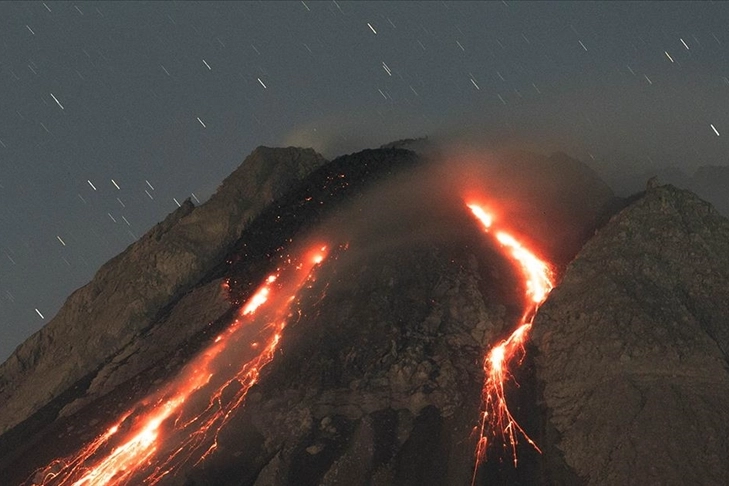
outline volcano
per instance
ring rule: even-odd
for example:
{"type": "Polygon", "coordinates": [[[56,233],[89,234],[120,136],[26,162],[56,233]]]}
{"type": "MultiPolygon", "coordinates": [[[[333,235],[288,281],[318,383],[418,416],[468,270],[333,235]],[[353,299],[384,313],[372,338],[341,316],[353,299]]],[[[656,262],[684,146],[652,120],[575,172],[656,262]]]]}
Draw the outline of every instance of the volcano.
{"type": "Polygon", "coordinates": [[[211,199],[196,208],[190,200],[99,270],[91,282],[71,295],[56,317],[18,348],[0,369],[0,477],[9,485],[158,484],[162,485],[683,484],[726,484],[729,480],[729,372],[729,223],[710,205],[688,191],[654,183],[629,199],[619,199],[588,167],[566,155],[454,150],[409,140],[328,160],[310,149],[259,147],[223,182],[211,199]]]}

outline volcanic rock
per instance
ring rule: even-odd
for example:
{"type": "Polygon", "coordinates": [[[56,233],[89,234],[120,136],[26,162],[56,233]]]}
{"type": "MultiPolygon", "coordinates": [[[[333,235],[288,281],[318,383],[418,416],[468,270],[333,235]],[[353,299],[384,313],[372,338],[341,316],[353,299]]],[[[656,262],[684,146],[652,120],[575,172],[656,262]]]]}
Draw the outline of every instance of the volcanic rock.
{"type": "MultiPolygon", "coordinates": [[[[395,146],[343,156],[328,163],[311,150],[258,148],[207,203],[195,209],[189,201],[122,254],[104,265],[90,284],[73,294],[56,318],[24,344],[0,369],[0,425],[8,431],[0,436],[0,476],[19,483],[36,468],[68,454],[96,435],[132,404],[153,392],[230,323],[236,307],[247,299],[288,246],[317,227],[345,239],[347,248],[301,297],[296,322],[285,329],[278,354],[217,440],[217,451],[197,467],[187,467],[169,478],[169,484],[468,484],[471,479],[482,382],[483,350],[507,333],[520,316],[524,287],[511,263],[503,259],[466,210],[450,168],[432,170],[416,153],[395,146]]],[[[484,192],[503,202],[504,219],[559,264],[569,261],[616,203],[611,191],[586,166],[562,154],[546,157],[523,153],[508,156],[485,171],[498,177],[482,183],[484,192]]],[[[522,467],[521,481],[534,482],[536,462],[522,467]]],[[[520,417],[536,407],[525,405],[520,417]]]]}
{"type": "Polygon", "coordinates": [[[542,385],[548,420],[546,457],[562,457],[574,474],[573,481],[596,485],[635,484],[729,484],[729,325],[729,222],[710,205],[689,192],[667,185],[650,188],[610,221],[581,250],[537,316],[532,335],[538,354],[536,360],[537,376],[542,385]]]}
{"type": "MultiPolygon", "coordinates": [[[[305,176],[326,161],[311,149],[258,147],[222,184],[208,202],[196,209],[189,200],[139,240],[101,267],[91,282],[72,294],[58,313],[48,324],[21,345],[0,368],[0,433],[22,421],[79,380],[96,372],[108,360],[125,361],[135,352],[133,340],[150,331],[150,326],[166,308],[191,289],[222,259],[248,222],[305,176]]],[[[180,342],[188,332],[178,333],[174,328],[165,331],[166,339],[153,341],[160,344],[159,352],[180,342]]],[[[215,306],[223,306],[213,290],[207,289],[215,306]]]]}
{"type": "Polygon", "coordinates": [[[495,297],[484,298],[483,288],[515,285],[514,276],[505,267],[499,280],[485,281],[478,268],[495,264],[482,256],[490,251],[482,246],[479,253],[463,252],[461,248],[430,245],[378,254],[358,263],[357,268],[346,267],[320,277],[327,283],[312,289],[310,298],[301,306],[305,312],[287,334],[284,349],[269,366],[268,374],[243,411],[219,440],[212,467],[188,473],[189,484],[315,485],[356,484],[467,484],[473,471],[473,440],[468,440],[477,415],[482,377],[480,358],[484,344],[493,340],[516,316],[519,307],[504,308],[495,297]],[[259,437],[254,447],[243,447],[240,437],[259,437]]]}

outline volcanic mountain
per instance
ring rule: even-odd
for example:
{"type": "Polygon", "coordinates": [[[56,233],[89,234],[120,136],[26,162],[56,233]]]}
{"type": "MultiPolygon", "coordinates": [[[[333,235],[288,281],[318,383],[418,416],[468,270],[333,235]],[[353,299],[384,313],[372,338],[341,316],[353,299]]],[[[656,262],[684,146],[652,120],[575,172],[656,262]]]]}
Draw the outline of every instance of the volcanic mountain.
{"type": "Polygon", "coordinates": [[[0,473],[3,484],[365,485],[552,484],[726,484],[729,480],[727,353],[729,349],[729,222],[691,192],[654,184],[627,200],[620,200],[587,166],[563,154],[434,150],[420,141],[405,141],[327,161],[311,149],[258,147],[207,202],[196,207],[189,201],[99,270],[91,283],[75,292],[49,324],[25,342],[0,368],[0,473]]]}

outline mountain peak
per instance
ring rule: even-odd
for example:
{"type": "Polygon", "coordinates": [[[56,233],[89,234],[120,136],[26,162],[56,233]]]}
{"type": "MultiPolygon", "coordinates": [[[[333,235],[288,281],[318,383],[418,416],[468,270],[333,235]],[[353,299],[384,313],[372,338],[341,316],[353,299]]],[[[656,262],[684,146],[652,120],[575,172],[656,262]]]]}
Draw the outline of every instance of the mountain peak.
{"type": "Polygon", "coordinates": [[[562,438],[547,455],[562,451],[566,465],[591,484],[638,484],[678,482],[701,484],[723,483],[729,472],[721,450],[726,450],[729,433],[729,373],[726,366],[729,355],[729,327],[725,326],[729,310],[729,222],[693,193],[668,185],[654,185],[609,221],[579,252],[535,320],[533,339],[538,351],[537,376],[544,385],[544,396],[551,424],[562,438]]]}

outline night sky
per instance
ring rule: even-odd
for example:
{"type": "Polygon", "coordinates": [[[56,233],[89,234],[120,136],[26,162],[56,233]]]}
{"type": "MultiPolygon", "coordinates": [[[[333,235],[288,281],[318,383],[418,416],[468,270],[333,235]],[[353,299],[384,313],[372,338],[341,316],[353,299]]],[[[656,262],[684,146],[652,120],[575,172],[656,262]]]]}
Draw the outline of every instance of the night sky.
{"type": "Polygon", "coordinates": [[[729,3],[690,3],[355,2],[176,3],[0,2],[0,360],[51,319],[70,292],[88,282],[101,264],[125,248],[188,197],[204,201],[258,144],[312,146],[330,157],[408,137],[465,133],[476,138],[546,151],[558,148],[590,164],[603,174],[643,170],[659,165],[677,165],[689,171],[700,165],[727,165],[729,126],[729,3]]]}

